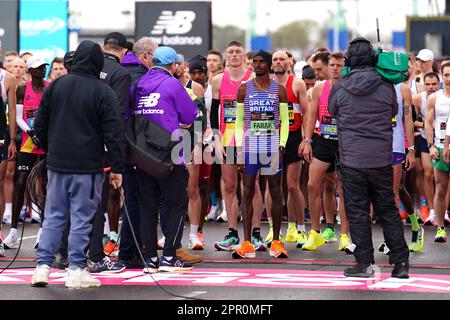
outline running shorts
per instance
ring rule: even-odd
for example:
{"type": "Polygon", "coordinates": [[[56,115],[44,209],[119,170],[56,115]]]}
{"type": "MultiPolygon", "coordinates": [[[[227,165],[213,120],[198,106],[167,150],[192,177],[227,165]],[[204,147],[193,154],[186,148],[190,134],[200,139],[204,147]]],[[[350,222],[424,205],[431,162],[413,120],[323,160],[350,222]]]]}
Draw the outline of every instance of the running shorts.
{"type": "Polygon", "coordinates": [[[439,153],[439,159],[437,160],[432,159],[432,164],[434,168],[444,173],[448,174],[450,171],[449,164],[445,162],[442,158],[443,149],[435,146],[439,153]]]}
{"type": "Polygon", "coordinates": [[[336,171],[336,165],[338,153],[338,149],[339,149],[337,140],[333,140],[325,139],[317,134],[313,134],[313,157],[323,162],[330,163],[330,166],[326,172],[329,173],[336,171]]]}
{"type": "Polygon", "coordinates": [[[288,139],[286,144],[285,153],[283,157],[283,163],[285,167],[290,164],[293,163],[298,162],[302,159],[301,158],[298,154],[298,149],[302,139],[301,128],[300,130],[294,131],[290,131],[289,134],[288,139]]]}

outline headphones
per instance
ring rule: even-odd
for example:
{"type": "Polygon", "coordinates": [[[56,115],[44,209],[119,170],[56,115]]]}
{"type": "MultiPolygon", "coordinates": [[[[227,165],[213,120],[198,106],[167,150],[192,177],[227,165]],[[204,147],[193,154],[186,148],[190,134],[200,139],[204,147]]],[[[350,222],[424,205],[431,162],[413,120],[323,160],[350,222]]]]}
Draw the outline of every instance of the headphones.
{"type": "Polygon", "coordinates": [[[366,38],[358,37],[349,42],[344,59],[345,63],[345,67],[351,68],[360,65],[370,65],[375,67],[378,60],[378,53],[374,49],[371,43],[366,38]],[[367,51],[367,46],[369,46],[369,54],[367,51]]]}

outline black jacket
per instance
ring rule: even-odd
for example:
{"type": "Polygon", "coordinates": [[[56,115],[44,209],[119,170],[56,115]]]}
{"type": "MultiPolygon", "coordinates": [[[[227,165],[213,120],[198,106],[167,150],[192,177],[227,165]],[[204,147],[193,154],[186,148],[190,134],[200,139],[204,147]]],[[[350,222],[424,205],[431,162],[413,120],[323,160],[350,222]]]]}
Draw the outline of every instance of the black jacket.
{"type": "Polygon", "coordinates": [[[381,76],[372,68],[353,70],[342,78],[337,84],[333,85],[329,98],[329,104],[328,108],[331,115],[337,119],[337,126],[339,145],[340,160],[343,165],[354,168],[378,168],[392,165],[392,119],[397,113],[398,107],[395,90],[393,85],[383,80],[381,76]]]}
{"type": "Polygon", "coordinates": [[[113,55],[108,53],[104,53],[104,66],[100,74],[100,79],[106,84],[113,90],[118,102],[120,115],[124,116],[128,104],[128,98],[131,85],[131,78],[129,74],[125,68],[122,65],[121,67],[119,58],[113,55]]]}
{"type": "Polygon", "coordinates": [[[113,173],[123,173],[123,149],[124,143],[123,120],[118,111],[117,103],[112,90],[98,79],[104,63],[103,55],[100,46],[90,41],[83,41],[76,50],[73,69],[70,74],[54,80],[44,92],[35,123],[35,130],[44,150],[47,151],[47,167],[51,170],[64,173],[79,174],[99,173],[103,171],[105,148],[106,144],[113,173]]]}

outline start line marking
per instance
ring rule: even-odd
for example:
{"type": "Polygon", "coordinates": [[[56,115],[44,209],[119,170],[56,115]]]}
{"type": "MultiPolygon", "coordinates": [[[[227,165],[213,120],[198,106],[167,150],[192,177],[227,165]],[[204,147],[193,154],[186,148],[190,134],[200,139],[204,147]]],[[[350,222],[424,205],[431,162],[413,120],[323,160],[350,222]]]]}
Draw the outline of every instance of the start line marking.
{"type": "MultiPolygon", "coordinates": [[[[197,268],[187,272],[169,273],[163,272],[150,275],[144,273],[140,270],[128,270],[115,274],[92,274],[105,286],[126,285],[139,285],[156,286],[154,279],[161,285],[166,286],[209,286],[281,288],[302,288],[375,291],[411,292],[450,293],[450,275],[424,274],[410,274],[410,279],[399,279],[391,278],[389,273],[376,272],[373,278],[346,278],[341,271],[280,270],[272,269],[236,269],[197,268]]],[[[9,269],[0,274],[0,284],[17,284],[30,285],[31,279],[34,269],[9,269]]],[[[65,271],[53,269],[50,278],[50,285],[65,285],[65,271]]]]}

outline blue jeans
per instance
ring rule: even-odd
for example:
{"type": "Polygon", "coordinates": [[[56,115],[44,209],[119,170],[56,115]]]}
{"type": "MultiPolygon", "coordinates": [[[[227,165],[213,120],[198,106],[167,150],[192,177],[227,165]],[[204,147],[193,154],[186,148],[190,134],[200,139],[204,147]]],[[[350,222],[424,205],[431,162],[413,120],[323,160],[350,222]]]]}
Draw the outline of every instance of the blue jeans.
{"type": "Polygon", "coordinates": [[[45,208],[45,218],[38,248],[36,253],[38,265],[46,265],[50,266],[53,264],[55,255],[59,249],[63,232],[69,215],[71,223],[68,241],[68,250],[69,266],[73,266],[81,268],[86,268],[86,250],[89,244],[89,235],[92,230],[92,223],[100,200],[101,186],[103,182],[103,174],[66,174],[48,170],[47,198],[45,208]]]}

